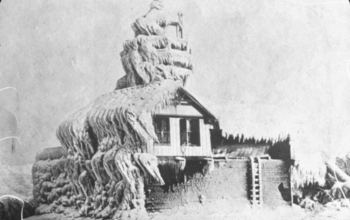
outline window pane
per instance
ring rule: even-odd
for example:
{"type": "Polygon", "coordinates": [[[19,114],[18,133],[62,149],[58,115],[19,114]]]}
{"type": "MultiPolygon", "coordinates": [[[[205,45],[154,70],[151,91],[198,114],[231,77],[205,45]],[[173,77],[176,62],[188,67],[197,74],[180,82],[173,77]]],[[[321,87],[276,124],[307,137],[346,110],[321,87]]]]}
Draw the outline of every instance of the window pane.
{"type": "Polygon", "coordinates": [[[157,136],[158,140],[160,144],[170,144],[170,122],[169,118],[155,117],[154,118],[154,122],[155,132],[157,136]]]}
{"type": "Polygon", "coordinates": [[[200,146],[200,132],[199,119],[180,119],[180,143],[181,145],[196,146],[200,146]]]}
{"type": "Polygon", "coordinates": [[[190,129],[191,131],[189,135],[189,141],[191,145],[200,146],[200,132],[199,119],[190,119],[190,129]]]}
{"type": "Polygon", "coordinates": [[[187,136],[186,123],[186,119],[180,119],[180,142],[181,146],[186,145],[187,145],[187,136]]]}

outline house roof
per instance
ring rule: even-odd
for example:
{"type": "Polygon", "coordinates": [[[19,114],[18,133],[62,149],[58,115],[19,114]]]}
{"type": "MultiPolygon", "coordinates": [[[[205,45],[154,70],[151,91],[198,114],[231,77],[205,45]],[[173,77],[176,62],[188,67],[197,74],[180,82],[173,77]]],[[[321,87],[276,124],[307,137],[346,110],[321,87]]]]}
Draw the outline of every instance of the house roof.
{"type": "Polygon", "coordinates": [[[212,119],[216,118],[205,108],[187,91],[182,86],[182,81],[164,80],[140,86],[131,87],[117,90],[99,97],[94,101],[74,114],[60,125],[57,131],[57,135],[62,144],[68,147],[74,147],[74,144],[81,142],[85,143],[91,141],[91,135],[97,138],[99,143],[104,139],[109,137],[118,138],[120,134],[117,130],[122,130],[128,134],[132,134],[136,133],[144,140],[158,140],[154,132],[152,115],[155,113],[157,109],[162,109],[169,105],[176,104],[172,101],[181,93],[193,102],[194,107],[204,115],[212,119]]]}
{"type": "Polygon", "coordinates": [[[176,99],[179,92],[182,98],[186,97],[187,99],[191,100],[194,107],[207,118],[216,119],[214,115],[207,109],[192,95],[185,89],[181,85],[183,84],[179,81],[167,80],[162,80],[164,81],[159,81],[140,86],[129,87],[127,88],[116,90],[113,93],[105,95],[105,98],[101,97],[101,100],[97,99],[92,107],[97,109],[106,108],[125,108],[132,109],[136,114],[140,114],[142,111],[153,112],[158,108],[162,108],[168,105],[173,104],[179,104],[175,102],[168,102],[172,99],[176,99]],[[109,103],[105,101],[111,99],[115,99],[115,103],[109,103]],[[120,102],[121,99],[124,102],[120,102]]]}
{"type": "Polygon", "coordinates": [[[191,100],[194,107],[207,118],[217,120],[215,116],[206,108],[192,95],[186,90],[182,87],[180,87],[179,90],[179,92],[184,94],[189,100],[191,100]]]}

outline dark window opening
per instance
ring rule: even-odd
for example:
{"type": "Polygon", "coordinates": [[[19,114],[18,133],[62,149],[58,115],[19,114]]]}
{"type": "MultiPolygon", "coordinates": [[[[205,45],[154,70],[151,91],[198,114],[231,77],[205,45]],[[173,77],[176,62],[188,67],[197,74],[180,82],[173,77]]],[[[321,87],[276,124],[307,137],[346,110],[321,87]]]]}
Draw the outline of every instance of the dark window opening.
{"type": "Polygon", "coordinates": [[[200,146],[200,132],[199,119],[180,119],[180,140],[181,146],[200,146]]]}
{"type": "Polygon", "coordinates": [[[165,118],[155,117],[154,120],[154,125],[156,134],[158,138],[159,144],[170,144],[170,125],[169,118],[165,118]]]}

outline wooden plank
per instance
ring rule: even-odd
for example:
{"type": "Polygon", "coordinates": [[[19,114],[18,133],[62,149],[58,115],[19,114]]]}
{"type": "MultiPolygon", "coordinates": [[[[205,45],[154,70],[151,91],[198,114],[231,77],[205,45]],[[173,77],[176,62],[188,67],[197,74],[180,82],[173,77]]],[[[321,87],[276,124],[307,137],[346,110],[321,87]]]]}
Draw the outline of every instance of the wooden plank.
{"type": "Polygon", "coordinates": [[[174,132],[174,143],[173,141],[175,148],[175,155],[182,155],[180,145],[180,125],[179,123],[180,119],[178,118],[172,118],[172,119],[174,122],[174,128],[173,126],[174,132]]]}
{"type": "Polygon", "coordinates": [[[203,119],[199,119],[200,131],[199,130],[200,136],[200,144],[199,155],[206,155],[204,154],[205,150],[205,127],[203,121],[203,119]]]}
{"type": "Polygon", "coordinates": [[[155,151],[154,151],[155,153],[154,154],[158,156],[173,156],[172,151],[171,153],[171,148],[173,148],[169,145],[155,145],[154,147],[155,151]]]}
{"type": "Polygon", "coordinates": [[[175,134],[176,128],[176,123],[174,118],[170,118],[169,121],[170,119],[170,140],[171,148],[169,152],[167,153],[171,155],[176,155],[176,132],[175,134]]]}
{"type": "Polygon", "coordinates": [[[212,154],[211,151],[211,146],[210,131],[211,125],[207,124],[205,125],[206,127],[206,131],[205,129],[206,135],[206,146],[207,144],[206,150],[206,154],[210,156],[212,154]]]}
{"type": "Polygon", "coordinates": [[[208,124],[204,124],[204,121],[205,120],[201,119],[201,143],[202,151],[201,155],[206,156],[211,156],[211,148],[210,135],[209,126],[208,124]]]}
{"type": "Polygon", "coordinates": [[[204,124],[204,120],[203,122],[203,128],[204,126],[203,133],[203,155],[208,155],[208,146],[209,148],[207,141],[207,125],[204,124]]]}
{"type": "Polygon", "coordinates": [[[187,146],[186,145],[187,151],[186,149],[186,154],[184,155],[189,156],[193,156],[193,149],[191,147],[187,146]]]}
{"type": "Polygon", "coordinates": [[[196,109],[191,105],[180,105],[176,106],[168,106],[168,107],[164,109],[160,109],[156,111],[156,115],[160,115],[167,116],[165,115],[174,116],[186,116],[203,117],[203,115],[196,109]]]}
{"type": "Polygon", "coordinates": [[[199,123],[200,127],[199,125],[200,132],[199,130],[200,138],[200,146],[197,151],[197,155],[201,156],[205,155],[204,153],[205,143],[205,139],[204,137],[205,133],[205,129],[203,121],[203,119],[199,119],[199,123]]]}

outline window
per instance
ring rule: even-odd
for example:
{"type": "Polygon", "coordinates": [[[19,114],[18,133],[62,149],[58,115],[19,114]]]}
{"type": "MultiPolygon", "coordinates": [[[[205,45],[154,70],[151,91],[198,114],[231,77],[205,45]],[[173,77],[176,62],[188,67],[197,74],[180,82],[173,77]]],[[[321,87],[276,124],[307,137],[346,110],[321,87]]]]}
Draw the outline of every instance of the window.
{"type": "Polygon", "coordinates": [[[154,125],[156,134],[158,138],[159,143],[162,144],[170,144],[170,127],[169,118],[159,117],[155,117],[154,120],[154,125]]]}
{"type": "Polygon", "coordinates": [[[200,146],[200,132],[199,119],[180,119],[180,140],[181,146],[200,146]]]}

